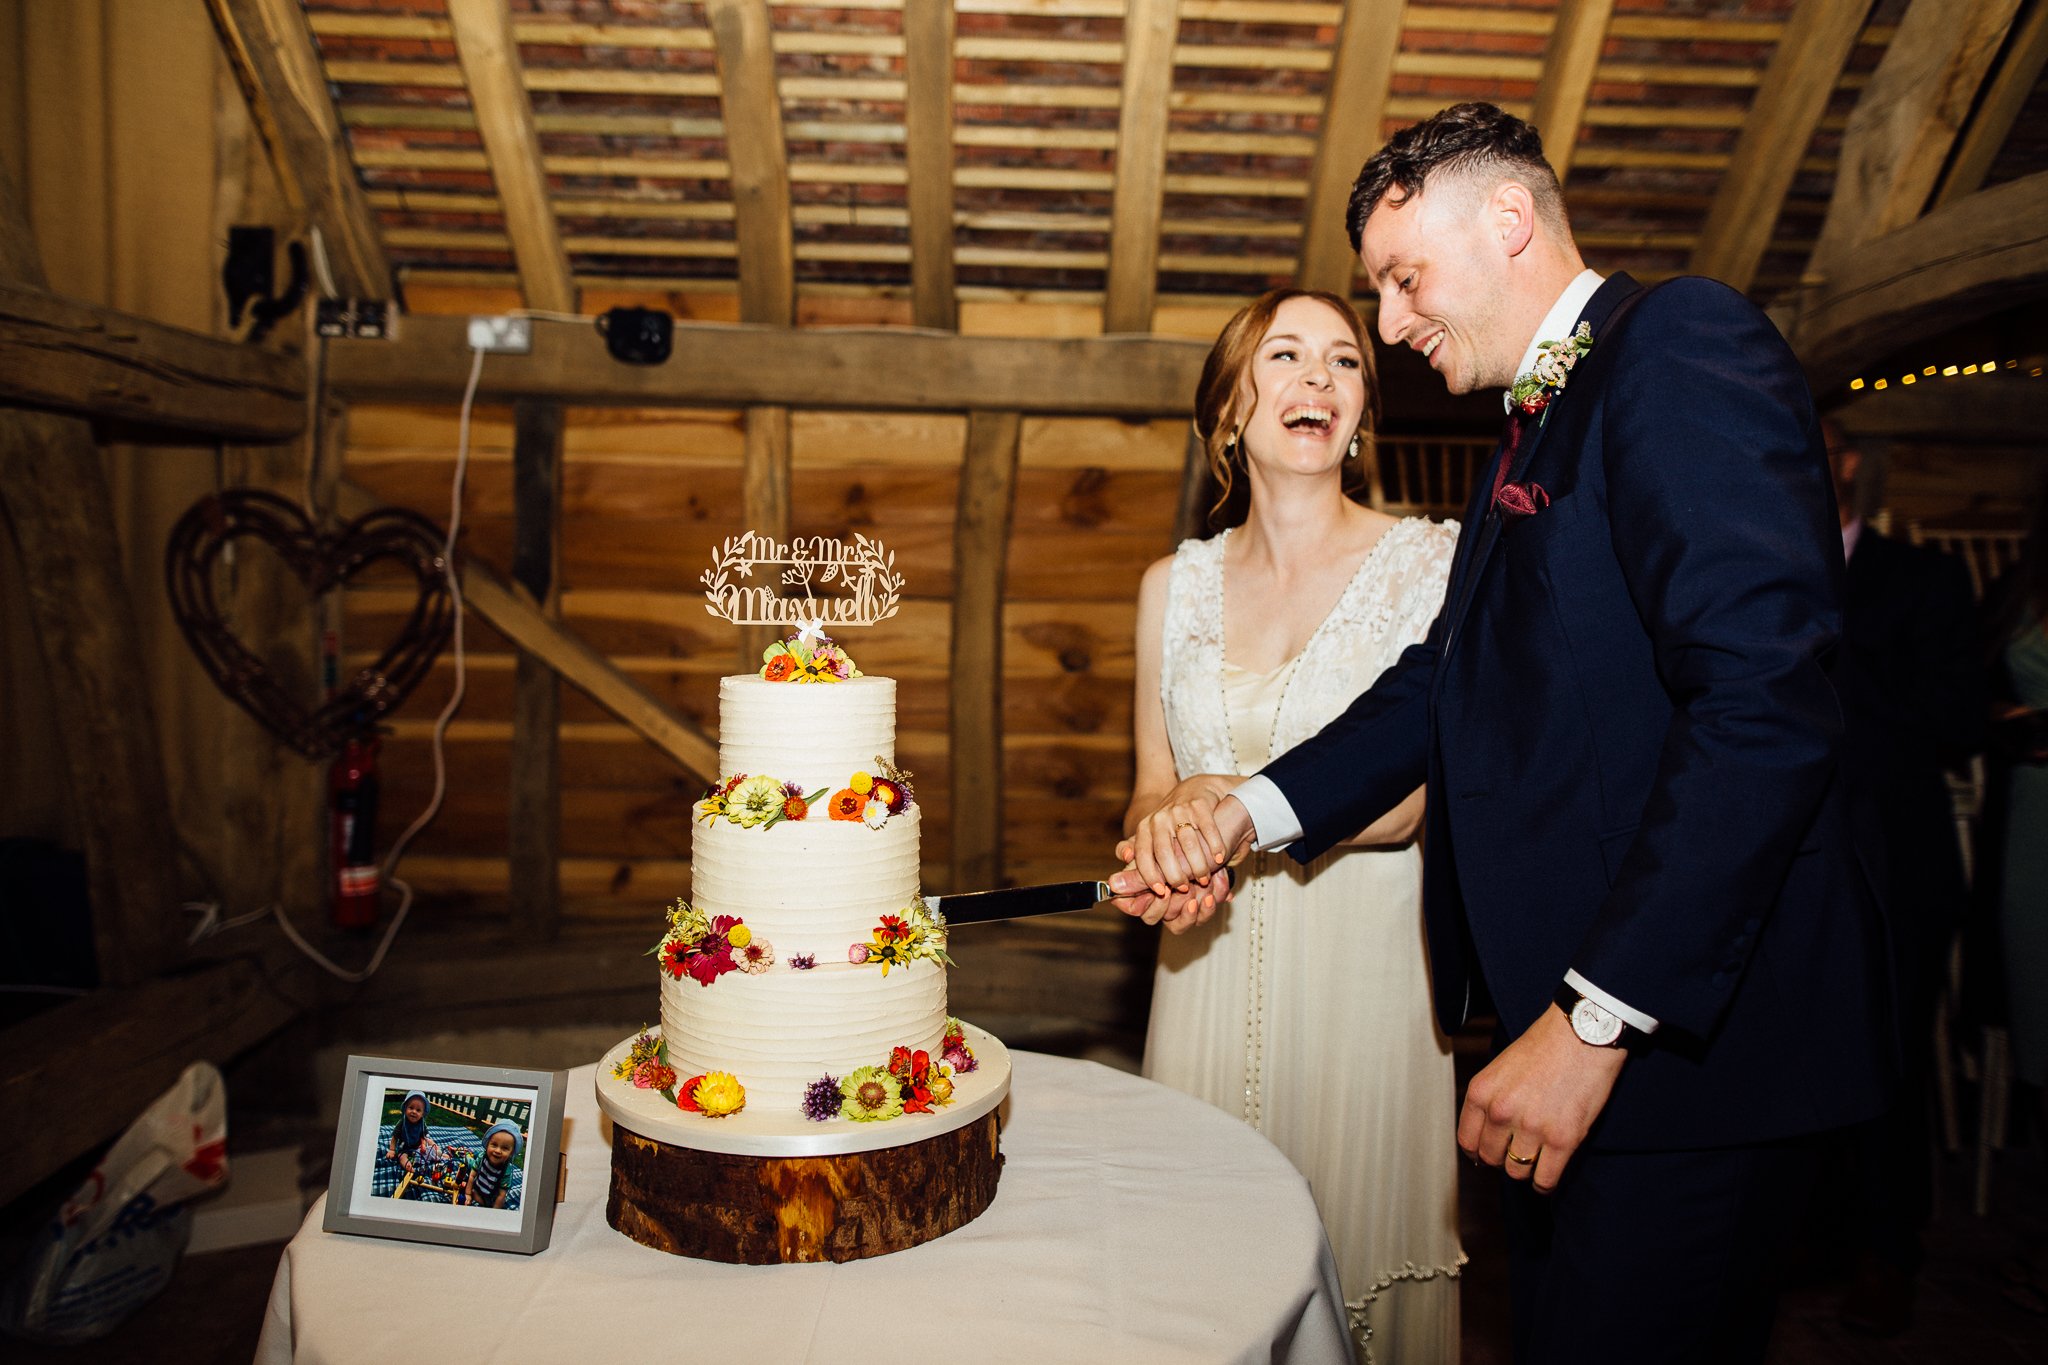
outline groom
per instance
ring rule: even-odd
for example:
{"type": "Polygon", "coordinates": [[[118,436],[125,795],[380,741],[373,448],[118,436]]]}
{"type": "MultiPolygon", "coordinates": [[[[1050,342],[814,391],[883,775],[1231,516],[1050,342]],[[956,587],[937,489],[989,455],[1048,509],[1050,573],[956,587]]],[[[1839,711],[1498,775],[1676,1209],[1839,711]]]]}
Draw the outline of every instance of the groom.
{"type": "Polygon", "coordinates": [[[1426,784],[1425,910],[1436,1010],[1446,1031],[1459,1027],[1481,979],[1501,1020],[1494,1059],[1469,1085],[1456,1132],[1463,1150],[1505,1171],[1518,1362],[1760,1361],[1771,1317],[1769,1264],[1813,1167],[1816,1135],[1881,1111],[1894,1059],[1881,906],[1862,825],[1836,775],[1842,713],[1828,676],[1840,626],[1841,548],[1823,446],[1799,365],[1761,311],[1717,282],[1683,277],[1650,289],[1585,270],[1534,128],[1488,104],[1450,108],[1394,137],[1360,172],[1348,209],[1349,233],[1378,292],[1380,336],[1418,351],[1456,393],[1503,390],[1508,429],[1468,503],[1444,607],[1432,630],[1328,728],[1249,778],[1194,777],[1132,836],[1125,909],[1184,929],[1212,910],[1218,864],[1253,844],[1309,861],[1426,784]]]}

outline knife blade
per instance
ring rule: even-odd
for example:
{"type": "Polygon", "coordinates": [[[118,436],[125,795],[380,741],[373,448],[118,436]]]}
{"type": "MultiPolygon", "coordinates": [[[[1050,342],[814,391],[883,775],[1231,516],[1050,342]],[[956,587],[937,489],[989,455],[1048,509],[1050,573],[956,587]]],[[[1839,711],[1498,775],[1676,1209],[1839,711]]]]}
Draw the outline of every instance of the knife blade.
{"type": "Polygon", "coordinates": [[[938,911],[948,926],[996,921],[1086,909],[1110,897],[1106,883],[1098,881],[1073,881],[925,898],[926,903],[938,911]]]}

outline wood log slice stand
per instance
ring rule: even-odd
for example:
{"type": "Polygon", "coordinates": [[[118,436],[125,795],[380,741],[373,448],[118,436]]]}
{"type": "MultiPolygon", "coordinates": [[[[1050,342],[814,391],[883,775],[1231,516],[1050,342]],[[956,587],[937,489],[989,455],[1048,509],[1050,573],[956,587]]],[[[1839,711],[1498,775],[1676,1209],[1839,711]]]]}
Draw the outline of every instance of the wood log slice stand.
{"type": "Polygon", "coordinates": [[[653,1093],[611,1078],[611,1065],[631,1046],[628,1038],[599,1063],[597,1086],[600,1105],[612,1122],[612,1180],[606,1215],[609,1225],[637,1242],[672,1254],[739,1264],[847,1261],[903,1250],[951,1232],[979,1216],[994,1199],[1003,1162],[999,1147],[1000,1105],[1009,1088],[1009,1059],[1000,1042],[981,1030],[966,1026],[978,1070],[956,1078],[955,1100],[944,1110],[874,1123],[835,1120],[821,1124],[745,1110],[724,1120],[682,1113],[653,1093]]]}

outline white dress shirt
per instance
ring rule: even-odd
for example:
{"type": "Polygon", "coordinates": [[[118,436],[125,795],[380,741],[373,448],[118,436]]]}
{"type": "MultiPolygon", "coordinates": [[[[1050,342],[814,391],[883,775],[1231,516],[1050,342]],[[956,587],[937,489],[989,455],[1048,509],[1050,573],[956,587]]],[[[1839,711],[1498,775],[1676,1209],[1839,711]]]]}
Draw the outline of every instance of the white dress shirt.
{"type": "MultiPolygon", "coordinates": [[[[1232,791],[1252,819],[1255,848],[1263,852],[1279,849],[1301,837],[1303,831],[1298,817],[1278,786],[1262,774],[1254,774],[1232,791]]],[[[1542,343],[1565,340],[1604,278],[1595,271],[1585,268],[1566,285],[1530,338],[1516,375],[1533,369],[1542,343]]],[[[1656,1031],[1658,1021],[1603,992],[1573,970],[1567,970],[1564,982],[1644,1034],[1656,1031]]],[[[1503,411],[1512,405],[1511,393],[1503,390],[1503,411]]]]}

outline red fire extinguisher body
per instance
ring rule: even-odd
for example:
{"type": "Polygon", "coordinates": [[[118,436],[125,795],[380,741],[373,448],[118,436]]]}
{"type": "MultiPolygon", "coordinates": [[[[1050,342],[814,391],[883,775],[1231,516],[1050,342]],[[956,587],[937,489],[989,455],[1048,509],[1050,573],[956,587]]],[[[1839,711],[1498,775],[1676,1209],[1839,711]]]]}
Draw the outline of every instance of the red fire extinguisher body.
{"type": "Polygon", "coordinates": [[[378,790],[376,766],[377,738],[351,739],[330,770],[330,866],[332,870],[332,918],[338,928],[367,928],[375,923],[379,908],[380,872],[374,853],[378,790]]]}

